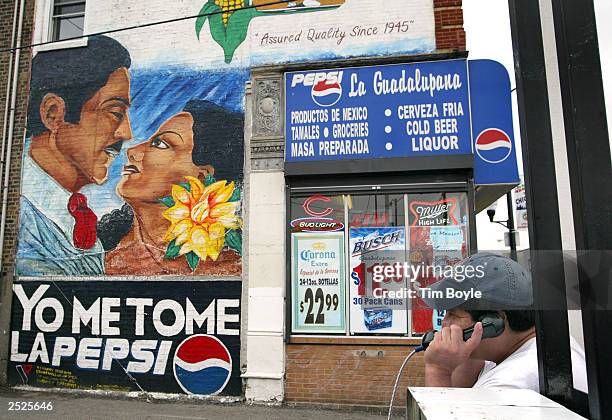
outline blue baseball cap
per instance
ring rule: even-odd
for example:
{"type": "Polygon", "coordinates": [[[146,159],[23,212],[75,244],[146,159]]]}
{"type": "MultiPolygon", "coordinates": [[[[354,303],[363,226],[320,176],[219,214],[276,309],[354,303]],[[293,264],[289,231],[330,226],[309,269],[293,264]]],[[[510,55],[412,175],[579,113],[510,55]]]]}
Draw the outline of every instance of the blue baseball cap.
{"type": "Polygon", "coordinates": [[[455,308],[461,305],[470,309],[491,309],[495,310],[510,309],[522,309],[529,308],[533,303],[532,279],[529,272],[515,261],[509,258],[488,252],[480,252],[468,257],[447,271],[453,272],[421,291],[421,296],[427,305],[432,308],[442,310],[455,308]]]}

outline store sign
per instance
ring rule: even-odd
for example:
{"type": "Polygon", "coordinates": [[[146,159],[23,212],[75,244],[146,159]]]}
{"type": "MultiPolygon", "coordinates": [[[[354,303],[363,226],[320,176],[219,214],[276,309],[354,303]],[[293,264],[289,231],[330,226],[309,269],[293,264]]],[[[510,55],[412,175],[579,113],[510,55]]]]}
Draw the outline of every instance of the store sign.
{"type": "Polygon", "coordinates": [[[441,227],[432,227],[429,234],[430,238],[429,240],[433,250],[436,251],[461,250],[465,243],[465,239],[462,227],[454,227],[445,226],[441,227]]]}
{"type": "Polygon", "coordinates": [[[286,162],[441,155],[472,153],[469,111],[467,64],[464,60],[354,68],[326,71],[286,73],[286,162]]]}
{"type": "Polygon", "coordinates": [[[404,232],[404,228],[393,230],[389,230],[389,228],[380,229],[374,230],[375,234],[362,237],[356,237],[352,244],[352,256],[359,256],[364,253],[378,251],[387,248],[393,247],[403,240],[404,232]]]}
{"type": "Polygon", "coordinates": [[[511,95],[512,90],[508,73],[503,64],[490,60],[475,60],[469,61],[470,85],[470,100],[472,127],[474,139],[474,183],[480,185],[495,184],[517,184],[519,180],[516,153],[514,142],[511,95]]]}
{"type": "Polygon", "coordinates": [[[333,208],[327,207],[321,204],[329,203],[333,200],[329,197],[321,195],[314,195],[304,200],[303,207],[305,213],[311,216],[316,217],[324,217],[329,215],[333,212],[333,208]]]}
{"type": "Polygon", "coordinates": [[[301,219],[296,219],[290,222],[290,226],[292,227],[294,232],[307,232],[336,231],[340,231],[344,229],[344,225],[342,222],[329,218],[299,218],[301,219]]]}
{"type": "Polygon", "coordinates": [[[293,233],[291,238],[292,248],[291,268],[292,276],[292,294],[293,332],[317,332],[336,333],[345,331],[344,303],[345,299],[344,288],[345,265],[344,260],[344,234],[340,232],[324,232],[320,233],[293,233]]]}
{"type": "Polygon", "coordinates": [[[476,184],[502,184],[517,183],[518,175],[513,133],[510,84],[507,72],[501,64],[488,60],[448,60],[418,63],[286,73],[285,83],[286,101],[286,129],[285,162],[296,162],[406,157],[417,157],[474,154],[474,175],[476,184]]]}
{"type": "Polygon", "coordinates": [[[434,202],[421,202],[415,201],[411,202],[409,207],[413,217],[413,221],[410,226],[435,226],[456,225],[458,223],[454,215],[456,207],[456,198],[450,198],[434,202]]]}
{"type": "Polygon", "coordinates": [[[517,229],[527,229],[528,225],[527,206],[525,190],[525,185],[522,183],[514,189],[514,194],[513,194],[515,205],[515,215],[516,225],[517,229]]]}

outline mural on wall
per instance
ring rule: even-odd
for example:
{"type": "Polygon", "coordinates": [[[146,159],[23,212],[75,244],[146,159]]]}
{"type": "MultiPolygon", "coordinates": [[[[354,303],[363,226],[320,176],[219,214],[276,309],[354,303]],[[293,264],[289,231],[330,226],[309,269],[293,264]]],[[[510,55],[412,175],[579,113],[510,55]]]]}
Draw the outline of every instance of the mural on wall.
{"type": "MultiPolygon", "coordinates": [[[[269,63],[324,58],[333,50],[334,57],[397,51],[431,51],[435,43],[432,0],[390,0],[382,10],[376,1],[353,2],[344,0],[306,0],[273,4],[266,0],[211,0],[202,5],[201,0],[188,0],[183,6],[198,9],[203,16],[195,20],[198,40],[193,31],[169,32],[147,48],[155,27],[113,37],[89,36],[87,47],[40,52],[33,58],[29,100],[28,135],[24,150],[17,269],[18,276],[188,275],[203,276],[240,276],[242,261],[243,106],[245,82],[249,79],[248,64],[263,62],[269,63]],[[221,44],[227,64],[215,65],[220,50],[215,45],[221,44]],[[163,43],[174,38],[171,47],[163,43]],[[240,49],[241,60],[234,63],[240,49]]],[[[109,11],[108,2],[92,2],[92,14],[99,8],[109,11]]],[[[91,31],[107,29],[104,19],[92,23],[91,31]]],[[[180,21],[168,29],[185,29],[180,21]]],[[[117,5],[124,15],[128,17],[128,9],[117,5]]],[[[114,7],[106,19],[113,19],[114,7]]]]}
{"type": "Polygon", "coordinates": [[[148,283],[124,281],[59,282],[30,281],[14,285],[11,343],[11,353],[8,369],[9,384],[76,389],[93,389],[115,391],[139,391],[215,395],[219,394],[239,396],[242,390],[240,374],[240,307],[241,281],[220,281],[194,282],[161,281],[153,289],[148,283]]]}
{"type": "Polygon", "coordinates": [[[110,37],[90,37],[88,47],[38,54],[33,61],[28,132],[24,162],[20,233],[16,273],[25,276],[52,275],[192,275],[239,276],[241,272],[241,195],[243,156],[243,116],[239,108],[245,72],[230,71],[217,76],[204,72],[174,74],[175,85],[169,85],[168,76],[158,72],[135,72],[130,78],[130,55],[122,45],[110,37]],[[211,94],[223,84],[234,89],[221,95],[225,107],[210,101],[211,94]],[[171,106],[162,100],[172,100],[171,106]],[[137,140],[146,134],[146,140],[137,140]]]}
{"type": "Polygon", "coordinates": [[[328,10],[341,6],[346,0],[303,0],[282,2],[267,0],[209,0],[201,9],[195,24],[196,33],[199,38],[203,25],[208,19],[211,37],[223,48],[226,63],[230,63],[237,47],[245,41],[250,21],[255,17],[276,14],[296,13],[328,10]]]}

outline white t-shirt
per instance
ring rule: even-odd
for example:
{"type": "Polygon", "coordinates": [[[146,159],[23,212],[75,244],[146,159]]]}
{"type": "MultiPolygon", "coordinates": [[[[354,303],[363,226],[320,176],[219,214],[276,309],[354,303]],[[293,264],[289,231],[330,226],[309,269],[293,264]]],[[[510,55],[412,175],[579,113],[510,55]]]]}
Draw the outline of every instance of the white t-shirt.
{"type": "MultiPolygon", "coordinates": [[[[536,337],[530,339],[497,366],[494,362],[485,361],[485,364],[473,388],[500,388],[531,389],[539,393],[539,381],[536,337]]],[[[572,366],[572,371],[574,387],[580,391],[587,392],[587,381],[585,359],[584,352],[577,342],[570,336],[570,342],[572,366]]]]}

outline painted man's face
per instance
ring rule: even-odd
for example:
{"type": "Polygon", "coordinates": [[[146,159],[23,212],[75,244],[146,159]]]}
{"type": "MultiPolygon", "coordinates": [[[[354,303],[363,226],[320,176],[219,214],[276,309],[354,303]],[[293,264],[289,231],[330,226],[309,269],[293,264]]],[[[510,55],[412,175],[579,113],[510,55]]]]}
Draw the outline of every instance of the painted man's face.
{"type": "Polygon", "coordinates": [[[197,177],[200,172],[200,168],[192,162],[192,153],[194,145],[193,126],[193,116],[185,111],[173,116],[163,123],[149,140],[127,150],[128,161],[124,169],[122,178],[117,188],[118,194],[131,203],[136,201],[147,202],[156,202],[161,197],[168,195],[172,184],[184,180],[185,176],[197,177]]]}
{"type": "Polygon", "coordinates": [[[106,181],[108,176],[108,169],[112,161],[119,153],[122,143],[132,137],[131,127],[128,114],[130,85],[129,75],[127,69],[123,67],[112,72],[106,84],[91,98],[82,106],[79,124],[64,124],[58,131],[58,139],[57,146],[60,152],[77,168],[81,175],[92,183],[100,185],[106,181]]]}

